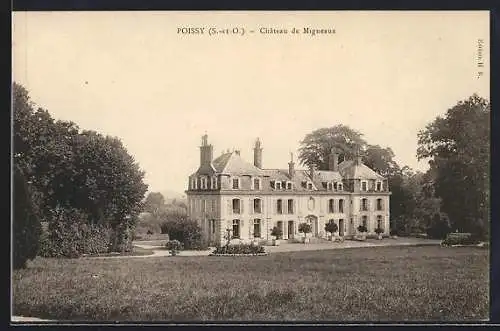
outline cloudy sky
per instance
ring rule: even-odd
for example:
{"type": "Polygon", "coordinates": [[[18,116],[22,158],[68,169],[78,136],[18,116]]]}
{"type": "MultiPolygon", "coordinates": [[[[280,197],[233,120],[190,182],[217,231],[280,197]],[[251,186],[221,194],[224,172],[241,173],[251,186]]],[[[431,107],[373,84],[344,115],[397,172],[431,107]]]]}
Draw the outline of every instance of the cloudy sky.
{"type": "Polygon", "coordinates": [[[301,139],[314,129],[343,124],[361,132],[369,143],[392,147],[398,163],[420,170],[427,170],[427,163],[416,160],[417,132],[457,102],[475,93],[489,99],[489,12],[395,12],[89,12],[18,12],[13,14],[13,79],[26,87],[37,104],[47,109],[55,118],[74,121],[82,128],[120,137],[127,148],[146,172],[146,181],[152,191],[171,190],[182,192],[187,187],[187,177],[198,167],[201,136],[207,131],[216,157],[228,149],[240,149],[242,157],[252,161],[252,146],[256,137],[260,137],[264,148],[263,165],[270,168],[286,168],[290,152],[296,153],[301,139]],[[260,34],[260,28],[290,29],[299,28],[335,29],[335,34],[322,35],[290,34],[260,34]],[[209,27],[246,29],[245,35],[207,35],[209,27]],[[179,27],[205,27],[204,35],[184,35],[177,32],[179,27]],[[483,39],[485,69],[477,68],[478,42],[483,39]],[[485,73],[478,78],[480,69],[485,73]]]}

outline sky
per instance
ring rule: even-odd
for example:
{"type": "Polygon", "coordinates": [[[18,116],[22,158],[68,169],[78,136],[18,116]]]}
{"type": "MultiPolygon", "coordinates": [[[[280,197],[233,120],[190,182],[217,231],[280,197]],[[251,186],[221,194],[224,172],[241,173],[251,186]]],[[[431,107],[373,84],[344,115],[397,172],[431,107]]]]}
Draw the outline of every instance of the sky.
{"type": "Polygon", "coordinates": [[[368,143],[392,148],[399,164],[424,171],[428,168],[427,162],[416,159],[417,133],[452,106],[475,93],[489,99],[489,15],[488,11],[390,12],[159,12],[13,12],[13,79],[27,88],[33,101],[50,112],[54,118],[73,121],[81,128],[119,137],[146,173],[145,180],[151,191],[170,191],[182,192],[186,189],[189,175],[198,169],[200,137],[207,132],[215,157],[230,149],[240,150],[243,158],[253,163],[253,143],[258,136],[262,142],[264,168],[286,168],[292,151],[295,155],[305,135],[319,128],[343,124],[361,132],[368,143]],[[329,34],[291,34],[293,27],[303,32],[304,27],[335,30],[329,34]],[[245,30],[245,34],[208,34],[209,28],[245,30]],[[181,34],[178,28],[203,28],[204,34],[181,34]],[[288,29],[288,34],[260,33],[261,29],[288,29]],[[484,68],[478,67],[478,55],[483,56],[484,68]]]}

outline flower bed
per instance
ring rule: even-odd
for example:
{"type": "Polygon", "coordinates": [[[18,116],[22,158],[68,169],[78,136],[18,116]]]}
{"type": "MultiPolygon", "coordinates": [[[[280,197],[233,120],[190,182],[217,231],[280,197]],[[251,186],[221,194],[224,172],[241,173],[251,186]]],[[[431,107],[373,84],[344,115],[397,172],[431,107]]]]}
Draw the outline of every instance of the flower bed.
{"type": "Polygon", "coordinates": [[[229,245],[216,247],[216,249],[209,256],[236,256],[251,255],[256,256],[267,255],[263,246],[250,245],[244,244],[238,245],[229,245]]]}
{"type": "Polygon", "coordinates": [[[477,245],[481,242],[470,233],[449,233],[445,239],[441,242],[441,246],[475,246],[477,245]]]}

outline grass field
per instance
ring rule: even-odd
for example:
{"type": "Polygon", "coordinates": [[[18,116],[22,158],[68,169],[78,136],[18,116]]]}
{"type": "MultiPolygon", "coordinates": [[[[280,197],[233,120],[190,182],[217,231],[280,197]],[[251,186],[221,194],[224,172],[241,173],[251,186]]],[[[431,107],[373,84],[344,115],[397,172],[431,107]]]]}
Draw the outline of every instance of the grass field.
{"type": "Polygon", "coordinates": [[[15,271],[13,275],[13,314],[51,319],[76,320],[134,320],[183,321],[222,320],[355,321],[373,320],[382,321],[423,320],[432,321],[455,320],[478,320],[488,318],[489,304],[489,250],[476,248],[443,248],[436,246],[422,247],[387,247],[279,253],[261,257],[155,257],[139,259],[88,259],[70,260],[40,259],[30,262],[28,269],[15,271]]]}

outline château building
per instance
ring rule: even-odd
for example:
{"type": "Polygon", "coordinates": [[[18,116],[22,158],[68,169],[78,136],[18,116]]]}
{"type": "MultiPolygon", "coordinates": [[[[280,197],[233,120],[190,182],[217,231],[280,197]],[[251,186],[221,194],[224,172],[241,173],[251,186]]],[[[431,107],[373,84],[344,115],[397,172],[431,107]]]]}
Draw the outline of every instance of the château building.
{"type": "Polygon", "coordinates": [[[261,142],[257,139],[255,143],[253,164],[242,159],[239,151],[227,152],[213,160],[213,147],[208,142],[208,137],[204,134],[200,148],[200,165],[196,172],[189,176],[189,184],[187,192],[188,214],[189,218],[197,221],[210,244],[224,243],[229,228],[232,238],[247,241],[257,238],[270,241],[272,228],[276,226],[281,229],[285,240],[300,236],[298,229],[300,223],[310,223],[313,237],[327,237],[323,226],[332,219],[339,225],[339,235],[354,235],[361,224],[366,226],[370,235],[378,227],[383,228],[385,234],[389,234],[389,201],[390,193],[387,179],[377,173],[361,162],[361,157],[339,163],[338,154],[333,151],[329,157],[329,170],[296,169],[292,158],[288,164],[288,169],[267,169],[263,167],[261,142]]]}

